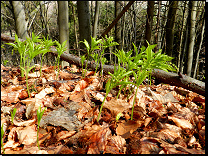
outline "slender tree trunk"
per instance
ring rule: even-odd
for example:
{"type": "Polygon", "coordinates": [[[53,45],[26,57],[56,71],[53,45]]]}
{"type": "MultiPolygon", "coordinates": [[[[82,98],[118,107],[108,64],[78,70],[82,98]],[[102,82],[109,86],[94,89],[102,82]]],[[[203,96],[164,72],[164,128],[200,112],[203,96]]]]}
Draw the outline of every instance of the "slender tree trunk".
{"type": "Polygon", "coordinates": [[[183,50],[181,57],[180,65],[179,68],[179,72],[182,73],[183,73],[184,65],[184,60],[185,54],[187,47],[188,37],[189,31],[188,24],[189,26],[189,21],[187,18],[186,29],[186,33],[184,41],[184,45],[183,50]]]}
{"type": "Polygon", "coordinates": [[[159,48],[160,50],[161,44],[161,39],[160,41],[161,35],[161,26],[160,21],[162,20],[160,20],[161,6],[161,1],[158,1],[158,10],[157,19],[157,23],[156,30],[157,32],[155,36],[156,36],[156,40],[155,41],[157,45],[157,47],[156,52],[159,48]]]}
{"type": "Polygon", "coordinates": [[[25,13],[23,5],[22,6],[21,1],[12,1],[13,8],[14,12],[15,26],[16,32],[18,37],[24,39],[26,39],[26,37],[29,37],[27,31],[27,27],[25,19],[25,13]]]}
{"type": "Polygon", "coordinates": [[[162,29],[161,35],[162,33],[161,40],[162,40],[161,44],[161,48],[159,49],[162,49],[163,54],[164,53],[166,53],[165,50],[166,45],[165,42],[166,44],[165,39],[166,33],[165,28],[167,21],[167,12],[168,14],[167,9],[168,11],[167,7],[168,9],[167,5],[168,6],[170,1],[166,1],[164,15],[163,13],[163,17],[162,24],[163,22],[162,29]]]}
{"type": "Polygon", "coordinates": [[[199,55],[200,53],[203,40],[205,28],[205,18],[203,18],[202,30],[201,35],[200,43],[199,48],[197,54],[196,62],[195,65],[193,77],[194,79],[196,77],[196,73],[197,67],[199,64],[198,63],[199,59],[199,55]]]}
{"type": "Polygon", "coordinates": [[[169,10],[167,19],[166,30],[166,51],[167,55],[172,56],[173,48],[174,35],[175,21],[176,13],[178,5],[178,1],[171,1],[169,6],[169,10]]]}
{"type": "Polygon", "coordinates": [[[145,40],[144,44],[146,48],[148,45],[146,41],[146,39],[149,43],[150,44],[151,44],[151,40],[152,26],[153,19],[154,7],[154,1],[148,1],[147,13],[146,28],[145,36],[145,40]]]}
{"type": "Polygon", "coordinates": [[[183,39],[184,29],[186,18],[185,20],[186,16],[185,18],[186,8],[186,4],[187,4],[185,0],[184,5],[183,15],[182,20],[183,18],[182,22],[182,26],[180,32],[180,36],[179,34],[180,38],[180,41],[179,46],[178,50],[179,48],[178,55],[178,68],[180,68],[180,64],[181,58],[180,60],[181,56],[181,52],[183,39]]]}
{"type": "MultiPolygon", "coordinates": [[[[137,45],[136,42],[136,17],[135,6],[134,5],[136,5],[137,3],[136,1],[135,4],[133,4],[133,26],[134,30],[133,29],[134,35],[133,34],[134,38],[134,41],[133,41],[135,45],[137,45]]],[[[136,53],[137,52],[134,52],[134,56],[136,53]]],[[[133,46],[132,43],[131,46],[133,46]]]]}
{"type": "MultiPolygon", "coordinates": [[[[67,40],[66,48],[67,48],[66,52],[69,53],[69,34],[68,19],[68,1],[58,1],[58,17],[59,33],[59,40],[61,44],[65,41],[67,40]]],[[[62,66],[68,66],[69,64],[68,62],[64,61],[62,62],[62,66]]]]}
{"type": "Polygon", "coordinates": [[[74,9],[73,3],[71,2],[72,11],[74,24],[74,30],[76,43],[76,47],[78,50],[78,54],[80,58],[80,51],[79,47],[77,34],[76,25],[76,21],[74,9]]]}
{"type": "MultiPolygon", "coordinates": [[[[125,25],[126,17],[125,19],[126,15],[124,12],[123,19],[122,24],[123,22],[122,27],[123,27],[122,30],[122,46],[124,49],[124,45],[125,41],[124,43],[125,33],[125,29],[126,23],[125,25]]],[[[124,7],[126,5],[126,1],[124,1],[124,7]]]]}
{"type": "MultiPolygon", "coordinates": [[[[90,16],[89,5],[89,1],[77,1],[78,18],[79,24],[79,29],[80,41],[84,41],[84,38],[89,44],[90,46],[91,44],[91,29],[90,16]]],[[[86,48],[84,47],[86,46],[82,43],[80,43],[81,50],[82,49],[86,48]]],[[[82,55],[85,53],[80,54],[82,55]]]]}
{"type": "Polygon", "coordinates": [[[48,34],[50,39],[50,31],[48,26],[47,17],[47,12],[45,10],[45,6],[44,1],[40,1],[40,13],[42,17],[44,25],[45,25],[45,31],[46,29],[45,34],[46,37],[48,34]]]}
{"type": "Polygon", "coordinates": [[[99,6],[100,2],[98,1],[96,1],[96,5],[95,10],[94,20],[93,33],[93,37],[96,37],[97,35],[97,27],[98,23],[99,11],[99,6]]]}
{"type": "MultiPolygon", "coordinates": [[[[119,50],[121,50],[121,42],[122,44],[121,39],[121,20],[119,20],[115,25],[115,41],[120,45],[118,45],[115,47],[119,50]]],[[[121,11],[121,4],[120,6],[121,1],[115,1],[115,18],[118,16],[121,11]]]]}
{"type": "Polygon", "coordinates": [[[190,25],[190,32],[189,43],[188,54],[187,69],[187,76],[191,76],[192,67],[193,57],[194,46],[195,36],[195,25],[196,21],[195,23],[196,17],[196,7],[197,1],[191,1],[191,6],[192,4],[191,10],[192,8],[191,12],[190,25]]]}

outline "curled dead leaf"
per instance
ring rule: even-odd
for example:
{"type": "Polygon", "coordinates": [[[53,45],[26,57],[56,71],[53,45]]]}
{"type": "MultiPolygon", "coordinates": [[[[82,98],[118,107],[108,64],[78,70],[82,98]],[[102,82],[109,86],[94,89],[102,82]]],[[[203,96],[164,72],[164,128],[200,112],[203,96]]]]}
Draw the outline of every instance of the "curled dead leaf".
{"type": "Polygon", "coordinates": [[[175,117],[172,115],[173,116],[168,116],[168,119],[172,120],[176,125],[184,129],[188,128],[189,129],[193,129],[194,128],[192,124],[187,120],[183,119],[178,119],[180,118],[175,117]]]}
{"type": "Polygon", "coordinates": [[[89,148],[87,154],[97,154],[104,153],[105,148],[107,143],[107,139],[108,137],[111,133],[110,129],[107,127],[108,128],[104,128],[93,134],[89,139],[91,143],[90,142],[89,148]]]}

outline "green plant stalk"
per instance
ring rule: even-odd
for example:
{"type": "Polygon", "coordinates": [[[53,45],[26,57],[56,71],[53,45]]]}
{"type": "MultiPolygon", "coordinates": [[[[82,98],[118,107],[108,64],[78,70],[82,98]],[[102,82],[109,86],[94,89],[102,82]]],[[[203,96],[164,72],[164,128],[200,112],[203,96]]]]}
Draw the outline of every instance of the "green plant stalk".
{"type": "Polygon", "coordinates": [[[40,73],[40,78],[42,74],[42,64],[43,60],[42,62],[44,54],[42,54],[41,60],[40,73]]]}
{"type": "Polygon", "coordinates": [[[116,118],[116,122],[118,122],[118,120],[119,120],[122,115],[123,117],[123,114],[121,112],[117,114],[116,118]]]}
{"type": "Polygon", "coordinates": [[[47,110],[47,107],[45,107],[41,112],[41,105],[40,105],[37,111],[38,127],[37,130],[37,142],[39,150],[40,150],[39,141],[39,125],[43,114],[46,108],[47,110]]]}
{"type": "Polygon", "coordinates": [[[85,59],[85,55],[84,54],[81,58],[82,70],[82,78],[84,78],[83,66],[84,64],[85,59]]]}
{"type": "Polygon", "coordinates": [[[138,90],[138,85],[137,87],[134,99],[132,107],[131,120],[133,119],[133,114],[134,106],[136,99],[137,92],[138,90]]]}
{"type": "Polygon", "coordinates": [[[16,109],[15,107],[11,113],[11,119],[13,125],[13,123],[14,117],[16,113],[16,109]]]}
{"type": "Polygon", "coordinates": [[[103,106],[105,101],[107,97],[109,92],[106,92],[106,94],[102,103],[100,109],[97,119],[97,122],[99,122],[99,120],[103,106]]]}
{"type": "Polygon", "coordinates": [[[37,140],[38,148],[40,151],[39,140],[39,125],[38,123],[37,134],[37,140]]]}
{"type": "Polygon", "coordinates": [[[59,65],[60,61],[59,63],[60,59],[58,56],[57,60],[58,58],[57,62],[58,72],[57,70],[56,80],[58,80],[59,70],[59,65]]]}
{"type": "Polygon", "coordinates": [[[127,96],[127,100],[128,100],[133,91],[135,87],[135,84],[134,87],[131,87],[129,84],[129,92],[127,96]]]}
{"type": "MultiPolygon", "coordinates": [[[[30,97],[29,85],[28,85],[28,71],[26,72],[26,86],[27,86],[28,96],[30,97]]],[[[27,68],[26,70],[28,70],[27,68]]],[[[28,67],[27,67],[28,68],[28,67]]]]}
{"type": "Polygon", "coordinates": [[[3,142],[3,136],[4,134],[3,125],[1,125],[1,144],[3,152],[3,154],[5,154],[3,142]]]}

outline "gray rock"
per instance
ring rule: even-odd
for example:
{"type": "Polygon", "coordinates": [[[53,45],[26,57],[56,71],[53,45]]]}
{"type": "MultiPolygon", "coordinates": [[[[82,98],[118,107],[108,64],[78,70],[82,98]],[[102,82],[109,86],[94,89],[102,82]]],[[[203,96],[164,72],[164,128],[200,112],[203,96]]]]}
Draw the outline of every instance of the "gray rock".
{"type": "Polygon", "coordinates": [[[81,122],[80,122],[75,114],[76,112],[76,110],[65,110],[65,108],[61,107],[63,108],[59,108],[56,110],[54,110],[47,115],[48,116],[42,117],[42,118],[39,126],[45,128],[49,124],[56,126],[60,126],[68,130],[68,131],[79,130],[77,129],[81,126],[81,122]]]}

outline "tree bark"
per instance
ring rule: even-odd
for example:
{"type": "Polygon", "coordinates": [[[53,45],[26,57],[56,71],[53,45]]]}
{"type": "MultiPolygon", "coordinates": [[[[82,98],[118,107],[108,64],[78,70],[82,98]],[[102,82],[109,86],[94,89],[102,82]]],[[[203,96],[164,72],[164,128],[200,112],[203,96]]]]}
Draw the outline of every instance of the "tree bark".
{"type": "Polygon", "coordinates": [[[151,40],[152,26],[153,19],[154,7],[154,1],[148,1],[147,13],[146,26],[145,39],[144,46],[147,47],[148,45],[146,41],[146,39],[149,43],[150,44],[151,44],[151,40]]]}
{"type": "Polygon", "coordinates": [[[193,78],[197,77],[196,76],[196,73],[197,67],[199,64],[198,63],[199,59],[199,55],[200,53],[203,40],[205,28],[205,16],[203,19],[202,29],[200,42],[199,49],[198,49],[196,61],[194,71],[193,78]]]}
{"type": "Polygon", "coordinates": [[[174,37],[174,33],[175,21],[176,13],[178,5],[178,1],[170,1],[169,10],[167,19],[166,30],[166,51],[167,55],[172,57],[173,45],[174,37]]]}
{"type": "Polygon", "coordinates": [[[177,62],[178,66],[177,66],[179,70],[181,62],[181,61],[180,57],[181,59],[181,53],[183,38],[184,31],[185,27],[184,29],[186,19],[185,21],[186,4],[187,4],[185,0],[184,5],[183,15],[182,20],[183,18],[182,22],[182,26],[180,32],[180,36],[179,34],[180,37],[180,41],[179,46],[178,50],[179,48],[178,53],[178,64],[177,62]]]}
{"type": "MultiPolygon", "coordinates": [[[[116,45],[116,48],[119,50],[121,50],[121,42],[122,44],[121,39],[121,21],[117,21],[117,23],[115,25],[115,42],[116,42],[120,45],[116,45]]],[[[115,18],[118,16],[121,11],[121,4],[120,6],[121,1],[115,1],[115,18]]]]}
{"type": "MultiPolygon", "coordinates": [[[[153,69],[152,74],[156,81],[169,84],[179,86],[193,91],[204,96],[205,96],[205,83],[201,81],[197,80],[185,75],[181,74],[182,75],[182,79],[181,76],[180,78],[178,74],[170,72],[166,72],[158,69],[153,69]]],[[[82,67],[80,57],[75,56],[71,54],[62,53],[61,58],[62,59],[70,63],[70,64],[74,64],[78,66],[78,67],[82,67]]],[[[108,74],[108,72],[114,73],[114,66],[110,65],[103,65],[103,69],[104,73],[108,74]]],[[[8,35],[1,34],[1,40],[7,42],[13,42],[16,40],[14,39],[16,38],[7,36],[8,35]]],[[[92,62],[88,61],[87,66],[88,69],[95,70],[96,66],[96,64],[92,62]]],[[[52,46],[51,49],[52,52],[50,53],[56,56],[58,55],[54,46],[52,46]]],[[[99,63],[98,70],[98,71],[101,70],[101,66],[99,63]]],[[[83,64],[84,68],[85,68],[85,63],[83,64]]],[[[25,41],[21,39],[20,39],[20,41],[25,41]]]]}
{"type": "MultiPolygon", "coordinates": [[[[79,23],[79,27],[80,41],[84,41],[84,38],[89,44],[90,46],[91,44],[91,29],[90,16],[89,5],[89,1],[77,1],[78,18],[79,23]]],[[[83,49],[85,48],[85,45],[82,43],[80,43],[80,48],[83,49]]],[[[84,53],[80,54],[83,55],[83,54],[84,53]]]]}
{"type": "Polygon", "coordinates": [[[27,31],[27,27],[25,19],[25,13],[24,8],[20,1],[12,1],[12,3],[14,11],[15,27],[17,35],[19,38],[26,39],[26,37],[29,37],[27,31]]]}
{"type": "MultiPolygon", "coordinates": [[[[58,17],[59,33],[59,40],[61,44],[65,41],[67,40],[66,48],[67,48],[66,52],[69,53],[69,34],[68,19],[68,1],[58,1],[58,17]]],[[[67,66],[69,65],[68,62],[64,62],[66,61],[62,62],[62,66],[67,66]]]]}
{"type": "Polygon", "coordinates": [[[158,1],[158,8],[157,19],[157,23],[156,30],[157,32],[155,36],[156,40],[155,38],[155,43],[157,43],[156,51],[160,49],[161,45],[161,38],[160,40],[161,36],[161,23],[160,25],[161,21],[160,19],[161,9],[161,1],[158,1]]]}
{"type": "Polygon", "coordinates": [[[93,34],[94,39],[97,35],[97,27],[98,23],[99,11],[100,2],[98,1],[96,1],[96,5],[95,10],[94,20],[93,33],[93,34]]]}
{"type": "Polygon", "coordinates": [[[74,26],[74,31],[75,35],[76,47],[78,50],[78,54],[80,58],[80,51],[78,41],[77,32],[76,25],[76,21],[74,9],[74,5],[73,5],[72,1],[70,1],[71,3],[71,7],[73,16],[74,26]]]}
{"type": "Polygon", "coordinates": [[[192,67],[193,57],[194,46],[195,36],[195,25],[196,21],[195,23],[196,17],[196,7],[197,1],[192,1],[190,2],[192,6],[191,9],[192,9],[191,11],[190,26],[190,32],[189,43],[188,54],[187,69],[187,75],[190,76],[191,76],[192,67]]]}

